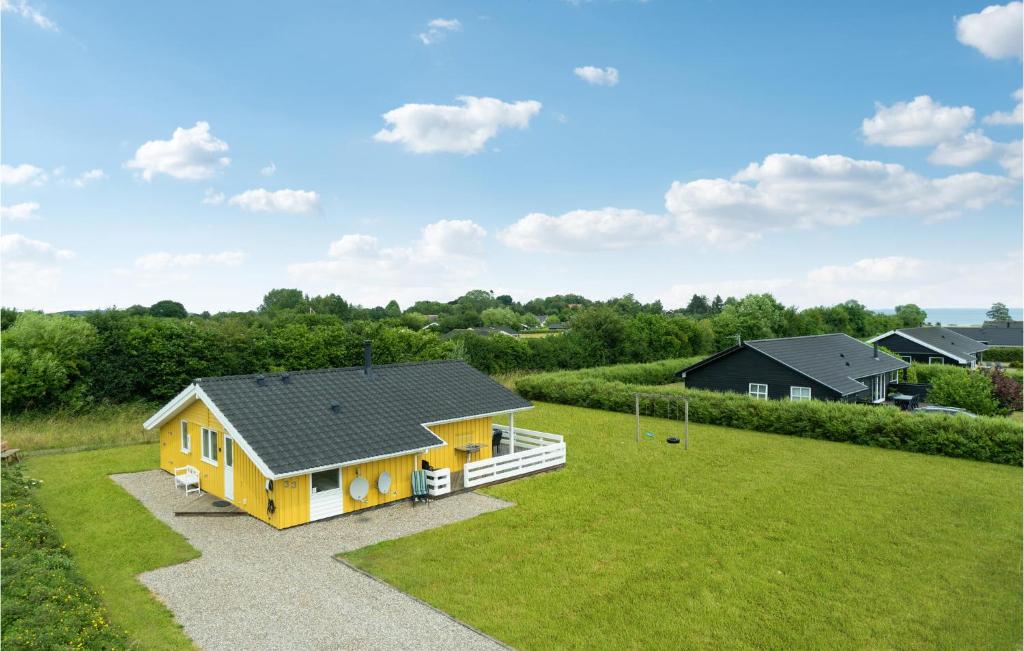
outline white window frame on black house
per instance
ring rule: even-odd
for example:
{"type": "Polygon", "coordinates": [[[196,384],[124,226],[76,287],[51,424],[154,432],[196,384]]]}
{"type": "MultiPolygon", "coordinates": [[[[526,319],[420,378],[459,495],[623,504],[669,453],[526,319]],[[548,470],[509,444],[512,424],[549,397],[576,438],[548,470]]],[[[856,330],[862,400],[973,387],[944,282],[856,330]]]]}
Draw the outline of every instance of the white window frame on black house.
{"type": "Polygon", "coordinates": [[[204,427],[201,430],[202,441],[201,450],[201,459],[205,462],[214,466],[218,466],[217,451],[218,433],[214,430],[204,427]]]}
{"type": "Polygon", "coordinates": [[[931,365],[931,364],[944,365],[944,357],[938,356],[928,356],[928,364],[931,365]],[[939,361],[933,361],[937,359],[939,361]]]}
{"type": "Polygon", "coordinates": [[[191,439],[187,421],[183,419],[180,423],[180,444],[181,452],[186,453],[190,453],[191,449],[191,439]]]}
{"type": "Polygon", "coordinates": [[[790,401],[808,401],[812,399],[812,392],[810,387],[798,386],[790,386],[790,401]]]}
{"type": "Polygon", "coordinates": [[[757,399],[768,400],[768,385],[763,383],[748,383],[748,395],[757,399]]]}

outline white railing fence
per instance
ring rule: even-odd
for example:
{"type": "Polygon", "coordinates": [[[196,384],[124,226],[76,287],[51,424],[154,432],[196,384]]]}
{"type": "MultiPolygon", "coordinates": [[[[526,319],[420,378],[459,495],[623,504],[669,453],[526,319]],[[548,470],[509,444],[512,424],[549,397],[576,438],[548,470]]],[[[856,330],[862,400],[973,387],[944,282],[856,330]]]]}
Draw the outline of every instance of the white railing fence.
{"type": "MultiPolygon", "coordinates": [[[[566,446],[561,436],[553,434],[515,428],[516,447],[526,447],[527,449],[513,453],[467,463],[463,469],[463,487],[470,488],[564,464],[566,460],[566,446]]],[[[504,431],[503,442],[508,441],[508,428],[499,425],[504,431]]]]}
{"type": "Polygon", "coordinates": [[[449,468],[438,468],[440,469],[429,470],[425,471],[427,488],[429,496],[438,496],[448,494],[451,490],[451,472],[449,468]]]}

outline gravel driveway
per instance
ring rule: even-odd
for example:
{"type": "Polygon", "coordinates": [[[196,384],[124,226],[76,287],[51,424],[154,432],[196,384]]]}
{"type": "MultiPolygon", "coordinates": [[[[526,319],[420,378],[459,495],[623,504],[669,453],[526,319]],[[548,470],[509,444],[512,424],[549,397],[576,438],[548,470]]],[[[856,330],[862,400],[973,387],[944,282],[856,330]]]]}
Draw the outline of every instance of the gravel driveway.
{"type": "Polygon", "coordinates": [[[413,508],[407,501],[371,511],[279,531],[251,517],[174,517],[173,508],[188,501],[162,470],[111,476],[124,488],[203,553],[199,559],[141,574],[139,579],[167,605],[196,644],[203,649],[383,649],[387,648],[500,649],[502,645],[402,592],[366,576],[333,559],[334,554],[448,524],[510,506],[507,502],[475,493],[464,493],[413,508]]]}

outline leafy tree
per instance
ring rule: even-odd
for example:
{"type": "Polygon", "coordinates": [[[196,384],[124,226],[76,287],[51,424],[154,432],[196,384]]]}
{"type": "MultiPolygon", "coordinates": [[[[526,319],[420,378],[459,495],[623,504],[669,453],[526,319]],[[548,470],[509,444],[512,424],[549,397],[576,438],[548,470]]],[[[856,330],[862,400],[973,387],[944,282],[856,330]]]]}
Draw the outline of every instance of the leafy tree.
{"type": "Polygon", "coordinates": [[[427,325],[427,319],[424,315],[414,312],[408,311],[401,315],[399,320],[402,325],[410,330],[419,331],[427,325]]]}
{"type": "Polygon", "coordinates": [[[933,404],[963,408],[978,415],[996,415],[1003,411],[994,395],[992,381],[984,374],[957,368],[937,373],[931,379],[931,388],[928,394],[928,401],[933,404]]]}
{"type": "Polygon", "coordinates": [[[75,385],[88,370],[88,358],[98,342],[95,328],[84,319],[60,315],[44,315],[33,312],[25,312],[2,334],[2,405],[4,410],[18,411],[31,408],[43,408],[60,404],[74,408],[83,407],[87,397],[84,385],[75,385]]]}
{"type": "Polygon", "coordinates": [[[401,316],[402,312],[401,308],[396,300],[392,299],[386,306],[384,309],[384,312],[387,317],[396,318],[401,316]]]}
{"type": "Polygon", "coordinates": [[[17,309],[4,307],[0,309],[0,331],[4,331],[11,327],[15,322],[18,316],[17,309]]]}
{"type": "Polygon", "coordinates": [[[148,309],[148,313],[152,316],[157,317],[186,318],[188,315],[187,311],[181,303],[170,300],[163,300],[154,304],[148,309]]]}
{"type": "Polygon", "coordinates": [[[710,305],[710,314],[720,314],[724,307],[724,304],[721,296],[716,294],[710,305]]]}
{"type": "Polygon", "coordinates": [[[1002,408],[1007,411],[1020,411],[1023,409],[1024,395],[1022,395],[1022,384],[999,369],[994,369],[987,374],[992,385],[993,393],[1002,408]]]}
{"type": "Polygon", "coordinates": [[[493,296],[492,292],[477,289],[479,290],[472,290],[456,300],[456,304],[469,309],[478,314],[489,307],[493,307],[499,305],[493,296]]]}
{"type": "Polygon", "coordinates": [[[317,314],[327,314],[336,316],[344,320],[350,319],[351,313],[351,307],[342,297],[333,293],[322,296],[317,296],[309,299],[308,303],[313,312],[317,314]]]}
{"type": "Polygon", "coordinates": [[[520,318],[511,308],[505,307],[499,308],[489,308],[482,311],[480,317],[484,325],[492,327],[503,326],[515,329],[518,329],[520,324],[520,318]]]}
{"type": "Polygon", "coordinates": [[[540,322],[538,318],[532,314],[526,313],[527,314],[520,315],[519,319],[521,324],[528,328],[536,328],[540,326],[540,322]]]}
{"type": "Polygon", "coordinates": [[[514,303],[514,299],[510,295],[504,294],[505,295],[500,295],[495,298],[496,301],[507,307],[512,307],[514,303]]]}
{"type": "Polygon", "coordinates": [[[606,306],[599,306],[586,309],[573,318],[571,331],[564,336],[571,346],[573,353],[579,361],[579,366],[595,366],[615,363],[621,360],[622,345],[626,335],[626,320],[613,308],[606,306]]]}
{"type": "Polygon", "coordinates": [[[923,325],[927,318],[927,313],[915,304],[896,305],[895,314],[901,327],[919,327],[923,325]]]}
{"type": "Polygon", "coordinates": [[[1009,310],[1005,304],[1000,302],[995,302],[986,313],[987,320],[1004,322],[1012,320],[1009,311],[1009,310]]]}
{"type": "Polygon", "coordinates": [[[300,290],[296,289],[279,288],[270,290],[264,297],[262,302],[258,309],[261,312],[270,312],[276,310],[296,310],[306,307],[307,298],[300,290]]]}
{"type": "Polygon", "coordinates": [[[685,313],[692,316],[704,316],[711,312],[711,306],[706,296],[702,295],[694,294],[684,310],[685,313]]]}

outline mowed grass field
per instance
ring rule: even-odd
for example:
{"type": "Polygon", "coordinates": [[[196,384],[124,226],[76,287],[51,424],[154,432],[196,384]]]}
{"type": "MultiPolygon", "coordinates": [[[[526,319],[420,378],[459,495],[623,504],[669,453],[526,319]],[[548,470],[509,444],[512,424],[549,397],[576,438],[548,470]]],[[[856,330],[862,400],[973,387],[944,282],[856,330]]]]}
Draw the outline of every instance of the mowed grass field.
{"type": "Polygon", "coordinates": [[[540,403],[535,410],[517,416],[518,426],[565,434],[569,464],[562,470],[496,486],[485,491],[519,506],[344,555],[350,562],[513,646],[524,649],[573,648],[982,648],[1021,648],[1022,469],[1004,466],[708,426],[690,426],[690,451],[664,443],[664,437],[680,433],[680,423],[644,418],[643,430],[656,433],[656,440],[634,443],[635,421],[629,415],[540,403]]]}
{"type": "Polygon", "coordinates": [[[112,622],[128,631],[133,650],[180,650],[193,648],[192,642],[174,620],[172,614],[135,577],[142,572],[190,560],[200,554],[184,538],[155,517],[139,502],[109,478],[111,474],[149,470],[159,467],[159,451],[155,443],[81,452],[30,457],[25,463],[25,475],[43,481],[36,495],[71,552],[77,567],[106,604],[112,622]]]}
{"type": "Polygon", "coordinates": [[[5,416],[3,420],[3,438],[10,447],[26,451],[122,446],[157,441],[157,432],[143,430],[142,423],[156,412],[160,406],[143,403],[125,405],[102,406],[84,414],[67,414],[63,413],[5,416]]]}

